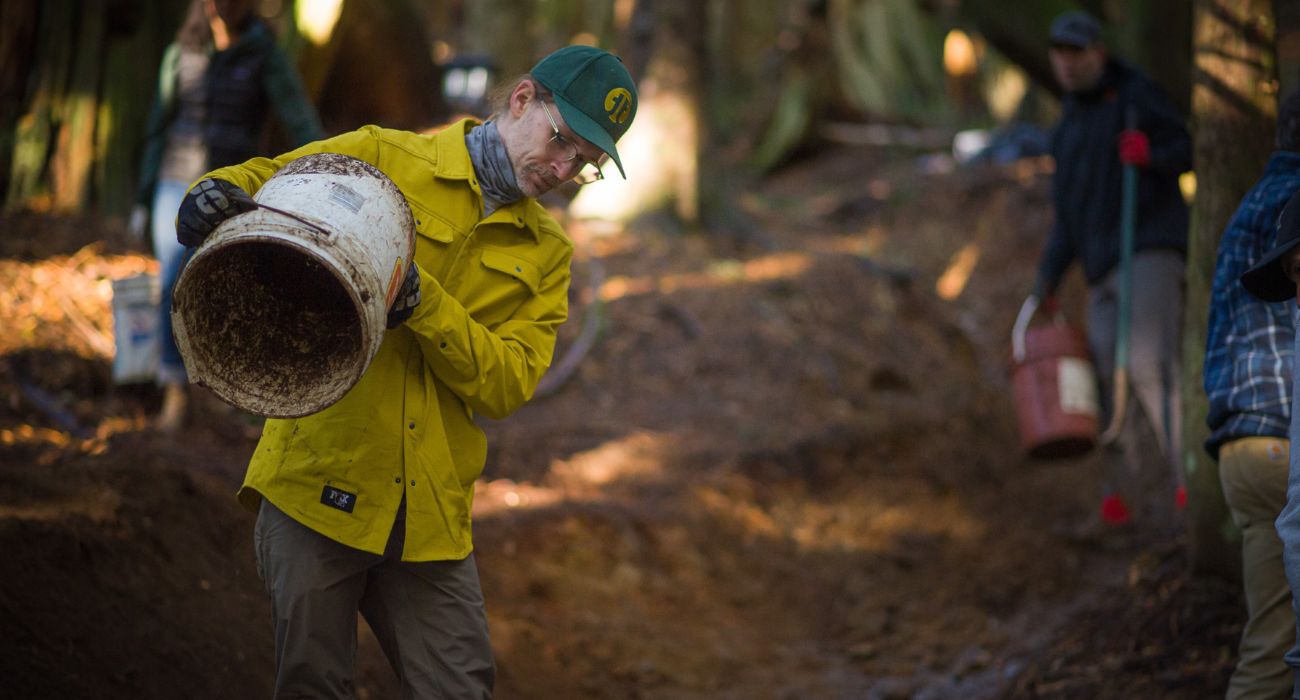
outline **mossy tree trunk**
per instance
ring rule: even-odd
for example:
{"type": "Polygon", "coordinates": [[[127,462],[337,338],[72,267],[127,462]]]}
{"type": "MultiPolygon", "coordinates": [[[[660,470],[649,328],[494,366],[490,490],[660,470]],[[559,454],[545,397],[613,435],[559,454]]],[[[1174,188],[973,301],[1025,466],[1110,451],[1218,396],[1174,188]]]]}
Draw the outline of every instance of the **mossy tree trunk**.
{"type": "Polygon", "coordinates": [[[70,212],[93,207],[120,214],[130,207],[144,121],[155,86],[158,61],[184,10],[185,0],[47,0],[40,2],[18,0],[0,9],[4,83],[0,92],[0,124],[4,140],[0,145],[0,167],[4,167],[3,196],[6,210],[26,207],[70,212]]]}
{"type": "Polygon", "coordinates": [[[1194,76],[1191,105],[1197,184],[1189,241],[1183,362],[1184,448],[1189,499],[1191,558],[1196,570],[1236,578],[1240,567],[1239,536],[1232,525],[1223,500],[1216,463],[1203,451],[1208,407],[1201,384],[1208,307],[1217,247],[1223,230],[1240,201],[1261,174],[1272,147],[1277,104],[1272,0],[1196,0],[1194,6],[1194,76]]]}

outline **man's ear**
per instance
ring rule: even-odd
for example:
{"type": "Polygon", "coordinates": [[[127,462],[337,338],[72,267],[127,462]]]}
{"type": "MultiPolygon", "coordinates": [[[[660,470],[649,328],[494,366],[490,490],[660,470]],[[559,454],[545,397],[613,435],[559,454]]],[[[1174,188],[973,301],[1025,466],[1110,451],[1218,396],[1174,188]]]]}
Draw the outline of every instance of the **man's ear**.
{"type": "Polygon", "coordinates": [[[536,98],[536,89],[531,79],[523,79],[511,93],[509,101],[509,108],[512,116],[517,119],[522,117],[528,106],[531,101],[536,98]]]}

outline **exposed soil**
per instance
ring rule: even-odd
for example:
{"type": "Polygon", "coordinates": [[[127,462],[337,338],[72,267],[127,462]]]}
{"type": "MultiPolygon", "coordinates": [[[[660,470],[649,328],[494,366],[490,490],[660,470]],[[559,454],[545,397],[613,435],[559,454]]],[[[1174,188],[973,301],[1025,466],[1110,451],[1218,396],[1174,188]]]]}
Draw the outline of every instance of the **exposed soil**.
{"type": "MultiPolygon", "coordinates": [[[[1099,494],[1097,456],[1044,463],[1021,457],[1007,385],[1007,339],[1050,219],[1043,163],[926,176],[910,157],[845,148],[796,164],[743,198],[744,234],[710,238],[653,218],[611,235],[574,225],[580,247],[573,321],[565,326],[558,361],[578,340],[584,311],[603,313],[603,336],[567,382],[506,421],[486,422],[492,452],[475,501],[476,541],[503,698],[1221,698],[1245,611],[1233,586],[1190,576],[1180,528],[1148,517],[1131,536],[1081,544],[1063,534],[1091,515],[1099,494]],[[584,285],[600,271],[598,292],[584,285]]],[[[8,331],[0,339],[0,536],[7,562],[0,580],[0,695],[22,698],[268,698],[272,647],[268,607],[251,555],[252,518],[232,497],[259,431],[259,421],[212,400],[196,400],[189,429],[172,439],[148,428],[159,399],[152,387],[112,387],[110,280],[151,269],[114,222],[24,215],[0,220],[0,314],[8,331]]],[[[394,680],[374,642],[364,633],[357,666],[360,698],[398,697],[394,680]]]]}

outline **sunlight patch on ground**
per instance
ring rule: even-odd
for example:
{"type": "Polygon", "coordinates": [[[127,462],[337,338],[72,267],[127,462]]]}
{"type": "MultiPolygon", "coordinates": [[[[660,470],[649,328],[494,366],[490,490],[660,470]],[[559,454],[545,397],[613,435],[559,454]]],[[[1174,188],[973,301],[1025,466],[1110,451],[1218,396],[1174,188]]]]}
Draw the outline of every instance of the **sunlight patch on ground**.
{"type": "Polygon", "coordinates": [[[675,442],[672,436],[646,432],[638,432],[618,439],[609,441],[593,449],[553,461],[550,470],[555,486],[542,486],[503,479],[476,482],[474,517],[490,515],[504,510],[547,507],[561,501],[591,495],[601,487],[627,478],[653,478],[662,475],[664,460],[668,458],[667,447],[675,442]]]}
{"type": "Polygon", "coordinates": [[[807,551],[832,552],[889,552],[898,550],[900,542],[910,541],[920,537],[952,542],[971,542],[984,534],[984,525],[954,497],[934,495],[924,484],[909,488],[904,484],[901,489],[891,487],[892,493],[858,491],[839,493],[830,498],[806,495],[765,506],[711,488],[701,489],[700,496],[702,503],[717,516],[735,523],[754,536],[792,540],[807,551]]]}
{"type": "Polygon", "coordinates": [[[888,230],[883,226],[876,224],[869,225],[859,234],[810,239],[806,247],[811,251],[817,253],[827,253],[851,255],[861,257],[873,257],[879,254],[884,247],[889,238],[888,230]]]}
{"type": "Polygon", "coordinates": [[[959,297],[964,290],[981,255],[981,249],[977,243],[972,242],[967,244],[953,256],[947,268],[942,274],[936,284],[936,294],[946,301],[952,301],[959,297]]]}
{"type": "Polygon", "coordinates": [[[96,456],[104,454],[109,451],[109,438],[119,433],[134,433],[147,429],[149,422],[144,416],[129,417],[109,417],[97,426],[93,437],[82,439],[64,431],[24,424],[9,428],[0,428],[0,447],[8,448],[19,447],[35,448],[41,451],[34,461],[41,466],[46,466],[58,459],[61,454],[71,451],[85,455],[96,456]]]}
{"type": "Polygon", "coordinates": [[[11,447],[22,445],[46,445],[58,447],[64,447],[71,443],[71,437],[66,433],[60,431],[23,424],[13,429],[0,429],[0,446],[11,447]]]}
{"type": "Polygon", "coordinates": [[[70,256],[60,256],[35,262],[0,260],[0,319],[10,331],[0,336],[0,354],[8,354],[35,347],[66,349],[86,357],[111,357],[113,352],[112,295],[112,280],[157,270],[156,262],[143,255],[117,256],[100,256],[102,245],[92,244],[70,256]]]}
{"type": "Polygon", "coordinates": [[[563,495],[558,489],[538,486],[526,483],[519,483],[509,479],[500,479],[490,480],[480,479],[475,484],[475,492],[473,504],[473,518],[490,516],[507,510],[518,509],[543,508],[563,500],[563,495]]]}
{"type": "Polygon", "coordinates": [[[742,283],[754,283],[795,277],[808,271],[812,264],[811,257],[802,253],[781,253],[743,262],[739,261],[725,261],[711,265],[707,271],[659,276],[630,277],[626,276],[612,277],[601,286],[599,296],[601,300],[608,302],[629,296],[638,296],[652,293],[667,294],[685,290],[711,289],[742,283]]]}
{"type": "Polygon", "coordinates": [[[662,474],[665,448],[672,441],[670,436],[646,432],[639,432],[607,442],[591,450],[585,451],[563,460],[553,461],[550,472],[563,483],[579,486],[602,486],[618,480],[633,477],[652,477],[662,474]]]}
{"type": "Polygon", "coordinates": [[[0,521],[11,520],[34,522],[57,522],[66,520],[71,516],[81,516],[97,523],[109,522],[115,519],[122,500],[120,493],[104,486],[89,494],[78,494],[74,497],[57,500],[37,502],[26,501],[9,505],[0,505],[0,521]]]}

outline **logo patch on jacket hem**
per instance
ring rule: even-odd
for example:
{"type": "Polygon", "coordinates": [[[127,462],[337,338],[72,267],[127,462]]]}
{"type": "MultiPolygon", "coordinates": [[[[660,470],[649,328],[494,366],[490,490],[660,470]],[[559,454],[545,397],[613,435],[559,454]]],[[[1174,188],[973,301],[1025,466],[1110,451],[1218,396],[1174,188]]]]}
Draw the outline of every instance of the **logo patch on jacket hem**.
{"type": "Polygon", "coordinates": [[[321,497],[321,503],[325,505],[348,513],[352,513],[356,502],[356,495],[326,484],[321,497]]]}

